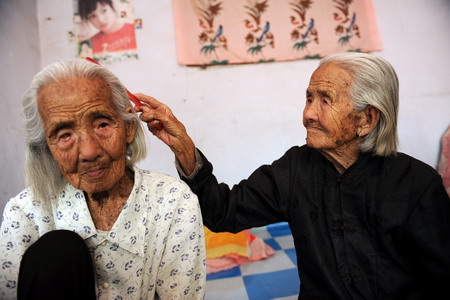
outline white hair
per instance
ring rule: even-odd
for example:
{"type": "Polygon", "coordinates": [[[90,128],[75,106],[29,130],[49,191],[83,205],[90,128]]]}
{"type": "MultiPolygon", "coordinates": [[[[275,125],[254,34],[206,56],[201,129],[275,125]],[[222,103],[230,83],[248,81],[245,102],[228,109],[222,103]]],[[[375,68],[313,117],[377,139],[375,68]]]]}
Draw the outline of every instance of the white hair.
{"type": "Polygon", "coordinates": [[[38,73],[33,79],[23,98],[23,106],[25,122],[26,143],[25,176],[26,185],[30,188],[35,198],[40,200],[45,201],[57,196],[63,189],[67,182],[51,153],[46,141],[45,131],[42,119],[39,113],[37,102],[37,97],[42,88],[49,84],[60,80],[72,78],[86,78],[88,79],[99,78],[105,81],[111,89],[112,96],[112,100],[116,107],[121,118],[126,122],[133,122],[136,129],[135,137],[133,141],[127,145],[127,156],[126,163],[128,167],[132,167],[136,163],[144,158],[147,152],[144,132],[139,118],[135,111],[127,114],[126,109],[131,106],[126,90],[117,77],[104,67],[81,59],[54,63],[48,66],[38,73]]]}
{"type": "Polygon", "coordinates": [[[397,76],[395,71],[391,64],[382,58],[371,54],[352,52],[346,52],[327,56],[320,61],[320,65],[331,63],[345,70],[351,75],[353,80],[350,92],[350,96],[352,103],[354,109],[359,112],[364,110],[368,106],[372,106],[376,108],[380,111],[380,119],[375,129],[370,133],[362,138],[360,148],[362,152],[369,152],[379,156],[387,156],[396,154],[398,142],[397,131],[397,123],[399,103],[399,85],[397,76]]]}

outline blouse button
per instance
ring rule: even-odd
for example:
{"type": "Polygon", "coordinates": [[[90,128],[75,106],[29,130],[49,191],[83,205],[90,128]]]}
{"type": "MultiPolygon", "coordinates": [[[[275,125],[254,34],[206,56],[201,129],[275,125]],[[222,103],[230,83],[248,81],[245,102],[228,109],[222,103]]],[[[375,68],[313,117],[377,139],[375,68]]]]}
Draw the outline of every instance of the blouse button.
{"type": "Polygon", "coordinates": [[[109,283],[108,282],[104,282],[102,285],[104,289],[107,289],[109,287],[109,283]]]}

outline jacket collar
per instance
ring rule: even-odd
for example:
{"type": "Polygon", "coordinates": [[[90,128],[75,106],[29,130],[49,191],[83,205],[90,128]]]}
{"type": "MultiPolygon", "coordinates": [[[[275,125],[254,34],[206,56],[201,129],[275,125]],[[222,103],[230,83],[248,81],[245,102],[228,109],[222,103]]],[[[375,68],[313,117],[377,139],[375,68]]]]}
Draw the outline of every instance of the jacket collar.
{"type": "MultiPolygon", "coordinates": [[[[106,236],[106,240],[121,248],[139,256],[143,257],[144,253],[146,225],[146,213],[147,209],[143,206],[145,201],[139,201],[140,197],[145,197],[138,187],[140,186],[143,180],[141,171],[135,167],[134,185],[131,193],[127,201],[118,218],[111,229],[106,236]]],[[[59,195],[56,202],[53,205],[55,224],[56,229],[64,229],[73,231],[80,235],[84,240],[90,239],[98,233],[89,211],[83,191],[75,188],[71,185],[67,184],[63,191],[59,195]]],[[[97,240],[99,245],[102,241],[97,240]]]]}

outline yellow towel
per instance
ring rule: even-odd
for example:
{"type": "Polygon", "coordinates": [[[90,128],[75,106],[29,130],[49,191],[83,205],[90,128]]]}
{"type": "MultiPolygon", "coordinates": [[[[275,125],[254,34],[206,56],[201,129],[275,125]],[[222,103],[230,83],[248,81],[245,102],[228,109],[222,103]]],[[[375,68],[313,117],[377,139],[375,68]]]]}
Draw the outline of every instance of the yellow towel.
{"type": "Polygon", "coordinates": [[[206,250],[206,254],[207,258],[217,258],[231,253],[239,255],[246,257],[248,256],[249,238],[249,230],[245,230],[235,234],[225,232],[223,233],[215,233],[204,227],[205,232],[206,250]]]}

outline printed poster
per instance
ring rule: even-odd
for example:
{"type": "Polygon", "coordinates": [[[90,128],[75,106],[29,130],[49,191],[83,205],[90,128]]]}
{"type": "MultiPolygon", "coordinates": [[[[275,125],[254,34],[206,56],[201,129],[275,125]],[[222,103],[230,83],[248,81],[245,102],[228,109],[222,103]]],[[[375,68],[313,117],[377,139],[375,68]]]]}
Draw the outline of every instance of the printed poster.
{"type": "Polygon", "coordinates": [[[73,0],[75,14],[74,15],[75,31],[77,43],[78,57],[83,58],[88,57],[92,57],[101,63],[134,59],[138,59],[136,38],[135,31],[135,22],[131,0],[73,0]]]}
{"type": "Polygon", "coordinates": [[[382,45],[372,0],[173,0],[178,57],[179,63],[183,65],[204,65],[254,63],[319,58],[335,53],[349,51],[371,52],[382,50],[382,45]]]}

